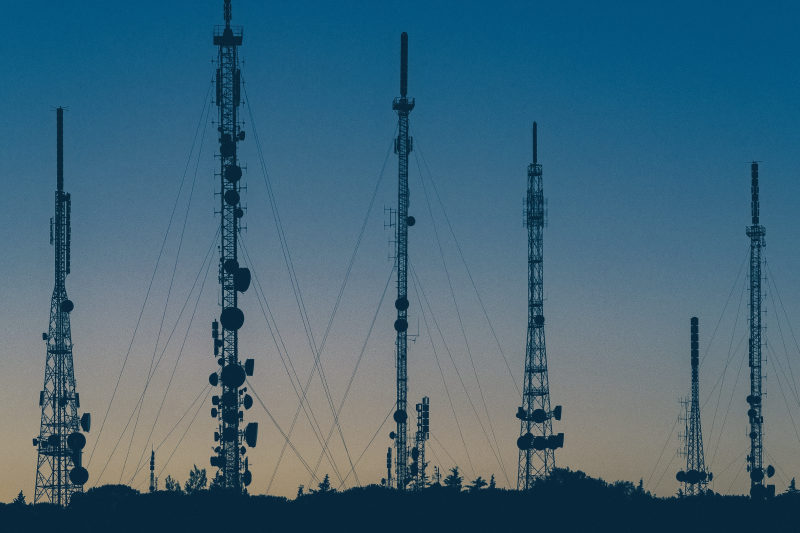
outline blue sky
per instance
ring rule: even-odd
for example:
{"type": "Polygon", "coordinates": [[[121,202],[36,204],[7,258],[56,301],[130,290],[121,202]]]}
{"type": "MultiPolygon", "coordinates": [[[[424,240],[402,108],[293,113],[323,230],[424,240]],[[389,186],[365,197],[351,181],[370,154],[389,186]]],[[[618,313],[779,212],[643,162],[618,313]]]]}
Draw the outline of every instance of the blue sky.
{"type": "MultiPolygon", "coordinates": [[[[316,342],[324,333],[397,123],[390,102],[398,94],[399,33],[410,36],[409,94],[418,100],[410,119],[416,148],[411,161],[411,212],[418,221],[411,233],[409,252],[453,358],[435,336],[452,411],[418,303],[411,300],[411,328],[421,332],[409,351],[410,399],[431,396],[434,464],[507,482],[468,400],[489,429],[474,374],[478,374],[508,479],[515,480],[518,397],[428,179],[432,178],[515,378],[521,382],[526,326],[526,233],[521,221],[532,120],[539,123],[539,154],[549,208],[544,254],[548,353],[552,401],[564,406],[565,446],[556,463],[609,479],[642,479],[661,496],[677,491],[677,433],[669,434],[689,385],[689,317],[700,317],[701,352],[709,352],[700,371],[706,451],[720,492],[743,493],[748,489],[744,464],[747,382],[735,373],[743,352],[735,346],[746,330],[743,261],[748,253],[749,161],[761,160],[762,223],[766,226],[770,272],[766,337],[777,354],[767,361],[766,447],[779,471],[778,491],[800,470],[794,420],[800,413],[790,368],[799,356],[788,325],[797,329],[798,198],[798,8],[790,3],[615,2],[402,4],[294,2],[275,5],[233,0],[233,23],[244,25],[245,139],[240,154],[246,166],[246,244],[297,373],[304,382],[313,361],[281,251],[256,147],[257,132],[316,342]],[[467,332],[469,354],[456,316],[453,293],[467,332]],[[451,294],[442,256],[454,288],[451,294]]],[[[163,327],[172,329],[216,231],[213,138],[206,98],[213,67],[212,26],[222,22],[222,1],[158,3],[5,3],[0,9],[6,27],[0,137],[6,192],[0,199],[3,247],[0,257],[3,344],[0,372],[13,378],[0,391],[0,401],[17,407],[0,415],[2,448],[0,499],[8,502],[21,489],[32,494],[36,459],[30,440],[38,431],[37,393],[43,380],[44,348],[37,339],[46,326],[53,277],[48,231],[55,180],[55,106],[65,105],[65,187],[73,196],[73,271],[66,283],[72,301],[76,375],[82,402],[99,427],[130,344],[131,354],[90,468],[90,482],[109,483],[134,476],[124,459],[131,432],[121,433],[143,388],[156,344],[183,223],[186,227],[163,327]],[[137,336],[131,340],[173,208],[175,215],[137,336]]],[[[322,359],[336,404],[344,393],[391,268],[383,208],[396,205],[396,157],[391,153],[322,359]]],[[[209,275],[190,330],[184,314],[147,394],[128,464],[154,440],[157,446],[192,403],[214,367],[208,325],[218,312],[215,278],[209,275]],[[147,439],[176,360],[176,372],[151,439],[147,439]]],[[[350,453],[366,451],[357,471],[362,482],[380,481],[389,425],[367,446],[394,400],[392,295],[380,310],[341,420],[350,453]]],[[[255,388],[282,428],[290,425],[297,403],[253,289],[244,296],[243,350],[256,359],[255,388]]],[[[207,399],[182,441],[171,435],[157,454],[157,464],[177,449],[163,473],[184,480],[193,463],[206,467],[214,430],[207,399]]],[[[266,492],[283,440],[258,404],[246,416],[262,425],[258,448],[250,452],[255,492],[266,492]]],[[[311,477],[288,450],[269,493],[290,496],[311,477]]],[[[292,441],[307,461],[315,461],[320,448],[302,414],[292,441]]],[[[311,407],[324,427],[332,418],[318,381],[311,388],[311,407]]],[[[331,451],[341,471],[347,460],[339,441],[331,451]]]]}

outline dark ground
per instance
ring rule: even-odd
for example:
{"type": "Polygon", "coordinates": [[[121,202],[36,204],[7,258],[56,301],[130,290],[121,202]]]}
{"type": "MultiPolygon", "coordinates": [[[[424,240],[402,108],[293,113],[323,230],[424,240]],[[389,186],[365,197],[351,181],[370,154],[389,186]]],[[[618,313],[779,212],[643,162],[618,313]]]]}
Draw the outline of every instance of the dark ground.
{"type": "Polygon", "coordinates": [[[0,504],[0,531],[75,532],[267,532],[325,532],[494,531],[564,533],[574,531],[712,532],[761,531],[800,531],[800,494],[783,494],[766,501],[752,500],[748,497],[710,495],[688,498],[656,498],[627,482],[607,483],[578,472],[559,469],[529,492],[488,489],[461,492],[449,487],[433,486],[422,491],[401,493],[374,485],[345,491],[308,494],[294,500],[265,496],[233,496],[222,490],[204,490],[189,494],[163,491],[141,494],[123,485],[106,485],[74,497],[69,507],[65,509],[50,505],[0,504]]]}

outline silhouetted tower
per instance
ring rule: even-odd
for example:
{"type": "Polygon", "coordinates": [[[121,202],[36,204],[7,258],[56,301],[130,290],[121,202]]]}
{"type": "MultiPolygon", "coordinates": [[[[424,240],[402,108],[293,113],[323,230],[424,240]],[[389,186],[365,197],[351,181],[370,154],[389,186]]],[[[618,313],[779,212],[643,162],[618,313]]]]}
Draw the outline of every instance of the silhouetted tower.
{"type": "Polygon", "coordinates": [[[38,459],[34,503],[46,502],[67,506],[73,493],[83,491],[83,485],[88,481],[88,472],[82,465],[82,451],[87,441],[81,430],[89,432],[91,420],[88,412],[79,418],[80,399],[76,389],[74,373],[70,321],[70,313],[74,307],[73,302],[67,298],[65,280],[70,271],[71,220],[71,197],[63,189],[63,108],[59,107],[57,111],[57,190],[55,194],[55,217],[51,219],[50,242],[55,248],[55,285],[51,301],[49,332],[42,334],[47,350],[44,389],[40,392],[39,401],[42,411],[39,437],[33,439],[33,445],[38,448],[38,459]]]}
{"type": "Polygon", "coordinates": [[[524,384],[522,404],[516,415],[521,421],[520,436],[517,441],[519,456],[517,489],[522,490],[530,489],[536,479],[546,477],[554,467],[554,450],[563,446],[563,433],[553,434],[552,419],[561,420],[561,405],[551,411],[544,329],[543,300],[543,263],[544,198],[542,184],[542,166],[537,163],[537,123],[533,122],[533,162],[528,168],[528,191],[526,200],[525,223],[528,229],[528,321],[524,384]]]}
{"type": "Polygon", "coordinates": [[[677,474],[677,480],[684,483],[684,495],[698,495],[705,492],[708,482],[712,481],[714,475],[707,471],[704,462],[703,442],[700,418],[699,393],[699,320],[694,316],[691,320],[691,367],[692,371],[691,394],[691,406],[686,421],[686,443],[685,447],[686,463],[686,469],[677,474]]]}
{"type": "Polygon", "coordinates": [[[238,307],[238,292],[245,292],[249,288],[251,276],[249,269],[240,266],[237,257],[237,241],[240,229],[239,222],[244,213],[240,200],[242,170],[237,161],[237,143],[244,140],[245,136],[238,114],[241,91],[241,79],[237,49],[242,43],[243,31],[241,26],[231,26],[231,1],[225,0],[224,5],[225,26],[215,26],[213,41],[219,47],[216,77],[216,100],[219,110],[218,134],[219,138],[221,220],[220,225],[221,242],[220,249],[219,277],[222,312],[219,321],[213,321],[214,355],[218,358],[219,370],[210,375],[209,380],[212,386],[222,385],[222,395],[212,397],[211,415],[218,419],[219,429],[213,437],[219,444],[215,449],[216,455],[211,457],[211,465],[219,469],[225,488],[239,492],[250,483],[252,477],[246,462],[242,464],[241,457],[245,452],[244,443],[253,448],[256,444],[258,423],[249,423],[244,431],[239,429],[243,419],[243,412],[239,410],[241,406],[248,410],[252,405],[252,398],[245,394],[246,388],[240,389],[248,376],[253,376],[253,359],[248,359],[242,366],[238,352],[238,331],[244,323],[244,315],[238,307]]]}
{"type": "Polygon", "coordinates": [[[414,99],[407,99],[408,45],[408,35],[404,31],[401,35],[401,58],[400,97],[393,100],[392,108],[396,111],[399,118],[399,133],[395,143],[395,151],[399,157],[398,190],[398,205],[396,217],[396,251],[398,296],[395,305],[398,314],[394,326],[397,332],[396,341],[397,354],[396,361],[397,396],[396,410],[393,417],[397,425],[395,440],[396,454],[396,483],[398,489],[404,490],[412,478],[408,464],[407,363],[407,331],[408,327],[407,312],[409,305],[407,292],[408,234],[408,227],[414,225],[415,221],[414,217],[408,215],[409,196],[408,181],[408,156],[412,149],[413,140],[409,135],[409,126],[408,117],[415,104],[414,99]]]}
{"type": "Polygon", "coordinates": [[[422,490],[428,481],[425,472],[426,467],[425,458],[425,444],[429,437],[430,425],[430,410],[429,397],[423,397],[422,403],[416,404],[417,418],[417,430],[415,434],[415,446],[411,451],[412,462],[410,466],[410,474],[415,479],[414,490],[422,490]]]}
{"type": "MultiPolygon", "coordinates": [[[[751,388],[747,401],[750,406],[748,412],[751,446],[750,453],[747,457],[751,483],[750,497],[759,498],[774,494],[774,485],[764,486],[765,471],[763,467],[763,426],[762,403],[762,313],[761,308],[762,300],[761,283],[762,249],[765,245],[765,228],[759,224],[759,199],[758,162],[751,162],[751,215],[752,225],[746,228],[746,233],[750,240],[750,299],[749,304],[750,318],[749,360],[751,388]]],[[[768,477],[774,476],[774,468],[770,465],[766,471],[768,477]]]]}
{"type": "Polygon", "coordinates": [[[153,492],[157,491],[157,479],[154,474],[155,464],[155,455],[154,450],[151,450],[150,469],[150,481],[149,492],[153,492]]]}

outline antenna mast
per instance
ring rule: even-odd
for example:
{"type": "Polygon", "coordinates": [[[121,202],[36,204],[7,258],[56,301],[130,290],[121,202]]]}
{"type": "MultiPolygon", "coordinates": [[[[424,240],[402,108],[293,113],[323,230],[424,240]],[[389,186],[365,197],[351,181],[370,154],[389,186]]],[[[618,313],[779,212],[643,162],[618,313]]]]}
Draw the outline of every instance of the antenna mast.
{"type": "Polygon", "coordinates": [[[51,223],[51,242],[55,247],[55,285],[51,301],[49,332],[41,334],[47,348],[44,388],[40,393],[39,401],[42,411],[39,437],[33,439],[33,444],[38,450],[38,459],[34,503],[47,502],[64,506],[68,505],[73,493],[83,491],[83,485],[88,481],[88,472],[82,465],[82,451],[87,441],[81,430],[88,433],[92,419],[88,413],[79,418],[80,399],[75,386],[70,321],[70,314],[74,307],[73,302],[68,299],[65,287],[65,280],[70,271],[71,217],[71,196],[63,191],[63,108],[59,107],[57,111],[57,190],[55,194],[55,216],[51,223]]]}
{"type": "Polygon", "coordinates": [[[231,26],[231,0],[224,0],[225,27],[215,25],[213,41],[218,48],[218,67],[216,73],[216,100],[219,110],[220,208],[221,219],[220,226],[221,241],[220,250],[219,276],[222,312],[219,321],[212,322],[212,336],[214,340],[214,355],[218,358],[219,370],[210,375],[209,380],[212,386],[222,385],[221,396],[212,396],[211,416],[218,419],[219,429],[213,436],[218,445],[210,461],[211,465],[217,468],[226,488],[238,492],[250,484],[252,476],[245,460],[242,464],[241,457],[245,452],[244,443],[251,447],[256,446],[258,423],[251,423],[243,430],[239,429],[244,416],[239,406],[249,409],[253,403],[245,388],[240,389],[248,377],[253,375],[254,359],[248,359],[242,366],[238,352],[238,330],[243,326],[244,316],[238,305],[238,292],[245,292],[249,288],[251,276],[249,269],[240,267],[237,257],[237,241],[240,230],[239,220],[244,214],[240,200],[242,170],[237,161],[237,143],[246,138],[238,114],[241,91],[241,78],[238,59],[238,46],[242,45],[243,31],[242,26],[231,26]]]}
{"type": "Polygon", "coordinates": [[[684,484],[684,494],[688,496],[693,495],[699,495],[705,492],[708,482],[713,481],[713,474],[707,471],[704,462],[703,442],[700,418],[699,393],[699,321],[697,317],[691,317],[691,366],[692,370],[691,403],[686,434],[686,445],[685,452],[687,460],[685,471],[680,471],[675,478],[684,484]]]}
{"type": "MultiPolygon", "coordinates": [[[[762,329],[761,322],[762,316],[761,305],[762,301],[761,282],[762,249],[765,245],[765,228],[759,224],[759,190],[758,162],[751,162],[751,217],[752,225],[746,228],[746,233],[750,240],[750,299],[749,303],[750,317],[749,361],[751,382],[751,391],[746,400],[750,406],[748,413],[750,428],[751,451],[747,458],[751,484],[750,494],[752,498],[763,498],[774,494],[774,485],[764,486],[765,473],[763,466],[763,427],[762,404],[762,329]]],[[[774,476],[774,468],[770,465],[766,471],[768,477],[774,476]]]]}
{"type": "Polygon", "coordinates": [[[528,320],[524,386],[522,404],[515,416],[521,420],[520,436],[517,441],[519,456],[517,490],[527,490],[532,488],[535,480],[546,477],[555,466],[554,450],[563,447],[564,433],[553,434],[552,419],[560,420],[562,408],[558,406],[551,412],[544,329],[543,302],[543,263],[544,198],[542,184],[542,168],[537,159],[537,123],[533,122],[533,162],[528,168],[528,191],[526,201],[525,224],[528,229],[528,320]]]}
{"type": "Polygon", "coordinates": [[[415,221],[414,217],[408,216],[409,194],[408,183],[408,156],[412,149],[413,140],[409,135],[409,127],[408,118],[415,105],[414,99],[407,99],[408,59],[408,35],[405,31],[401,35],[401,56],[400,97],[393,100],[392,109],[396,111],[399,118],[399,134],[395,142],[395,151],[398,155],[399,162],[398,183],[398,204],[396,224],[396,250],[398,295],[395,304],[397,316],[394,326],[397,333],[396,340],[397,355],[396,362],[397,396],[396,410],[393,417],[397,425],[397,432],[395,437],[396,459],[396,485],[399,490],[404,490],[412,478],[408,465],[407,362],[407,331],[408,327],[407,314],[409,303],[407,295],[408,227],[414,225],[415,221]]]}

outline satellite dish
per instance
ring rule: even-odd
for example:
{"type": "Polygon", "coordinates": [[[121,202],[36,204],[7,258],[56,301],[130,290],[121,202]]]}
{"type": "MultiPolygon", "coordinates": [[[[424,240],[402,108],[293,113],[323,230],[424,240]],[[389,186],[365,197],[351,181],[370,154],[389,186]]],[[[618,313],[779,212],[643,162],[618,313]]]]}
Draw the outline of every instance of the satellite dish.
{"type": "Polygon", "coordinates": [[[258,432],[258,423],[253,422],[247,425],[245,431],[245,441],[249,447],[253,448],[256,447],[258,432]]]}
{"type": "Polygon", "coordinates": [[[48,437],[47,442],[48,446],[52,447],[54,448],[59,446],[60,442],[60,436],[57,434],[53,434],[48,437]]]}
{"type": "Polygon", "coordinates": [[[224,197],[225,202],[230,206],[234,206],[238,204],[240,200],[240,195],[234,190],[229,190],[225,192],[224,197]]]}
{"type": "Polygon", "coordinates": [[[239,388],[245,381],[246,377],[244,369],[238,364],[224,366],[221,373],[221,378],[224,385],[231,388],[239,388]]]}
{"type": "Polygon", "coordinates": [[[247,291],[250,285],[251,279],[251,274],[249,268],[238,268],[234,274],[234,288],[239,292],[243,293],[247,291]]]}
{"type": "MultiPolygon", "coordinates": [[[[242,175],[242,171],[240,167],[236,165],[229,165],[226,169],[225,174],[225,178],[231,183],[235,183],[241,179],[242,175]]],[[[233,143],[226,145],[229,146],[231,151],[233,150],[233,143]]],[[[222,153],[222,148],[227,146],[223,144],[221,147],[221,154],[224,156],[222,153]]]]}
{"type": "Polygon", "coordinates": [[[254,360],[252,359],[247,359],[244,366],[246,375],[252,377],[254,372],[254,360]]]}
{"type": "Polygon", "coordinates": [[[396,300],[395,305],[396,309],[402,311],[403,311],[407,310],[409,306],[409,302],[407,298],[405,297],[401,297],[396,300]]]}
{"type": "Polygon", "coordinates": [[[390,439],[394,440],[396,438],[396,434],[393,430],[389,435],[390,439]]]}
{"type": "Polygon", "coordinates": [[[248,394],[244,396],[243,403],[245,409],[248,410],[252,407],[253,403],[253,401],[252,397],[248,394]]]}
{"type": "Polygon", "coordinates": [[[405,332],[408,328],[408,324],[406,320],[402,318],[395,320],[394,326],[395,330],[399,332],[405,332]]]}
{"type": "Polygon", "coordinates": [[[685,472],[683,471],[679,471],[676,475],[676,477],[677,481],[681,482],[685,482],[685,472]]]}
{"type": "Polygon", "coordinates": [[[771,465],[769,465],[766,472],[768,478],[769,477],[770,478],[774,476],[775,472],[775,470],[773,466],[771,465]]]}
{"type": "Polygon", "coordinates": [[[86,439],[83,434],[78,432],[74,432],[67,437],[67,445],[70,449],[75,450],[81,450],[85,447],[86,443],[86,439]]]}
{"type": "Polygon", "coordinates": [[[242,218],[244,214],[243,210],[241,208],[237,208],[234,213],[237,219],[238,218],[242,218]]]}
{"type": "Polygon", "coordinates": [[[556,407],[553,412],[553,417],[558,421],[562,420],[561,419],[562,411],[562,406],[556,406],[556,407]]]}
{"type": "Polygon", "coordinates": [[[548,447],[547,438],[543,436],[538,436],[533,439],[532,447],[540,451],[545,449],[548,447]]]}
{"type": "Polygon", "coordinates": [[[74,309],[74,305],[72,301],[68,299],[66,299],[61,302],[60,307],[61,311],[68,313],[69,313],[74,309]]]}
{"type": "Polygon", "coordinates": [[[218,405],[220,400],[219,396],[215,395],[213,396],[212,397],[212,405],[218,405]]]}
{"type": "Polygon", "coordinates": [[[216,372],[209,375],[209,382],[212,386],[216,387],[218,383],[219,377],[216,372]]]}
{"type": "Polygon", "coordinates": [[[84,432],[89,432],[91,427],[91,417],[90,413],[84,413],[81,418],[80,423],[81,427],[84,432]]]}
{"type": "Polygon", "coordinates": [[[544,316],[542,315],[536,315],[534,318],[534,320],[535,324],[539,325],[543,325],[545,321],[544,316]]]}
{"type": "Polygon", "coordinates": [[[245,133],[244,131],[240,131],[238,135],[239,140],[242,141],[245,139],[245,133]]]}
{"type": "Polygon", "coordinates": [[[410,227],[415,225],[415,218],[412,216],[408,216],[406,220],[407,226],[409,226],[410,227]]]}
{"type": "Polygon", "coordinates": [[[217,408],[212,408],[211,410],[211,414],[212,418],[216,418],[218,414],[218,412],[217,408]]]}
{"type": "Polygon", "coordinates": [[[220,317],[220,321],[224,328],[230,331],[236,331],[242,327],[244,320],[244,315],[242,311],[235,307],[228,307],[223,310],[220,317]]]}
{"type": "Polygon", "coordinates": [[[69,476],[71,482],[75,485],[84,485],[88,480],[89,476],[88,472],[85,468],[81,467],[75,467],[70,471],[69,476]]]}
{"type": "Polygon", "coordinates": [[[230,274],[232,274],[239,268],[239,264],[237,260],[233,259],[229,259],[224,262],[223,267],[226,272],[230,274]]]}
{"type": "Polygon", "coordinates": [[[242,481],[245,486],[249,486],[251,484],[252,480],[252,475],[250,471],[246,470],[243,475],[242,481]]]}
{"type": "Polygon", "coordinates": [[[413,461],[417,461],[419,456],[419,450],[417,447],[413,447],[411,451],[411,456],[413,461]]]}
{"type": "Polygon", "coordinates": [[[396,423],[404,423],[407,419],[408,418],[407,414],[405,410],[399,409],[394,413],[393,418],[396,423]]]}

